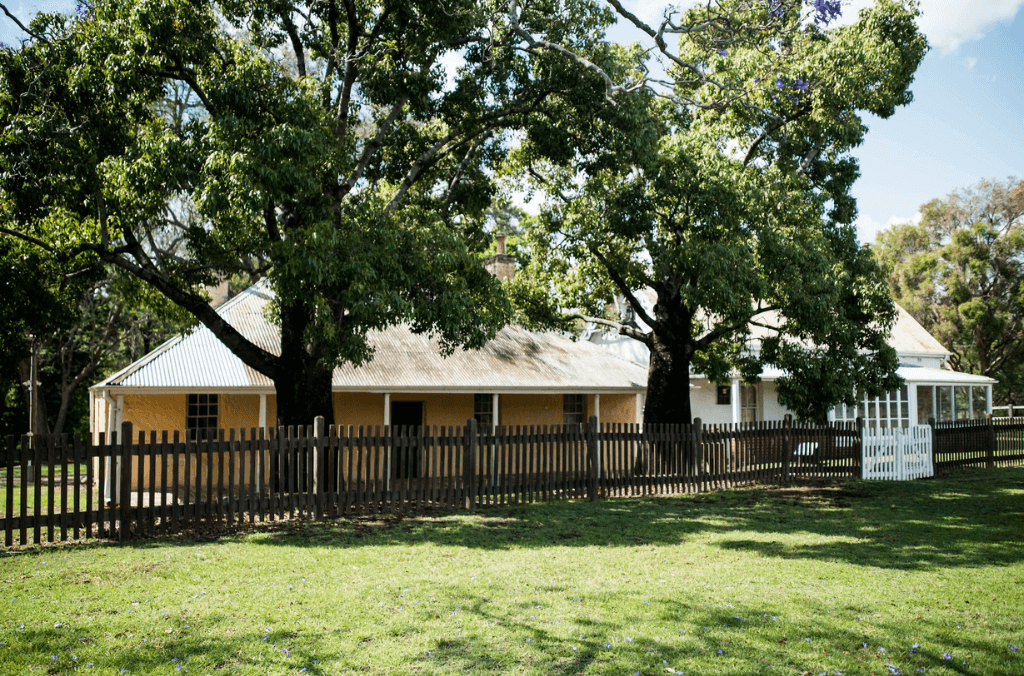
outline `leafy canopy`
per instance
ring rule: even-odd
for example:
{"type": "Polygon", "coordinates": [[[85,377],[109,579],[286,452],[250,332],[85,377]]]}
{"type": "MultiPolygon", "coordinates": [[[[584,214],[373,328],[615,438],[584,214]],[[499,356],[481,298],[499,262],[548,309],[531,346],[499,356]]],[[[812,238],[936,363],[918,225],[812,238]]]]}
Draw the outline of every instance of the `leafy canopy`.
{"type": "MultiPolygon", "coordinates": [[[[550,197],[529,234],[530,266],[511,292],[538,315],[536,322],[565,325],[562,308],[578,309],[568,318],[600,321],[653,347],[651,379],[657,378],[659,352],[674,355],[713,381],[726,380],[734,369],[750,382],[768,365],[788,372],[778,383],[780,400],[803,417],[822,420],[838,401],[852,402],[856,386],[873,393],[898,387],[895,353],[884,340],[896,314],[878,266],[855,240],[856,204],[849,190],[859,173],[852,151],[864,138],[863,110],[885,118],[912,99],[908,87],[927,46],[915,24],[915,4],[883,1],[862,12],[856,24],[826,30],[801,16],[798,3],[753,3],[738,0],[692,9],[660,27],[679,34],[678,51],[669,51],[671,86],[635,86],[617,94],[614,124],[594,124],[568,115],[552,125],[572,151],[556,162],[531,136],[516,157],[517,167],[550,197]],[[637,320],[633,324],[605,313],[615,295],[624,296],[637,320]],[[653,308],[639,297],[642,289],[654,290],[653,308]],[[545,305],[543,296],[553,288],[557,298],[545,305]]],[[[649,76],[635,61],[642,49],[624,52],[612,80],[643,85],[649,76]]],[[[671,397],[688,397],[685,382],[674,382],[671,397]]]]}
{"type": "MultiPolygon", "coordinates": [[[[508,319],[509,307],[498,284],[479,265],[486,211],[495,193],[493,174],[518,132],[566,107],[600,99],[601,79],[551,50],[526,50],[508,21],[507,3],[500,0],[354,0],[299,3],[276,0],[142,0],[136,2],[87,1],[76,16],[38,15],[27,28],[31,38],[19,48],[0,48],[0,214],[3,235],[34,244],[73,270],[100,262],[132,274],[195,315],[251,367],[272,376],[284,367],[272,350],[251,343],[222,322],[206,302],[203,286],[238,273],[269,278],[276,293],[276,317],[298,331],[308,354],[326,366],[370,358],[366,331],[402,321],[438,336],[444,350],[482,345],[508,319]]],[[[608,13],[587,0],[544,0],[519,11],[515,27],[600,62],[608,13]]]]}
{"type": "Polygon", "coordinates": [[[1001,400],[1020,395],[1021,371],[1024,366],[1024,182],[1010,178],[1005,181],[985,181],[922,205],[920,222],[899,224],[878,234],[874,254],[886,272],[892,293],[898,302],[952,352],[951,363],[958,370],[995,377],[1000,381],[995,393],[1001,400]]]}

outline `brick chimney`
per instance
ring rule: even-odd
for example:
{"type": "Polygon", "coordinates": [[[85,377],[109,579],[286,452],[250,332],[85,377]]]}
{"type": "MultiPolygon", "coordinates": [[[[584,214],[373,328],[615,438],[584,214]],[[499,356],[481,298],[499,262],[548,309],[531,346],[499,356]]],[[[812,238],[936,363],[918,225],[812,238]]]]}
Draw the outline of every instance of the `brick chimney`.
{"type": "Polygon", "coordinates": [[[497,254],[485,260],[483,265],[491,274],[497,277],[503,282],[510,280],[514,277],[516,269],[516,262],[514,257],[506,253],[506,234],[496,234],[495,238],[497,245],[497,254]]]}

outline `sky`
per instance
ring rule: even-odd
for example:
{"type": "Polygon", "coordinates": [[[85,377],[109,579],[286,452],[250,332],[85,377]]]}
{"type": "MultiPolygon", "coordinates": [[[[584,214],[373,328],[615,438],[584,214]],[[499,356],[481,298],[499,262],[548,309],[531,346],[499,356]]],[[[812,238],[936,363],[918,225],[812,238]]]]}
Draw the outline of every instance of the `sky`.
{"type": "MultiPolygon", "coordinates": [[[[877,232],[892,224],[914,218],[922,204],[987,179],[1024,178],[1024,9],[1024,0],[920,0],[923,14],[919,23],[931,46],[911,86],[915,101],[884,120],[867,114],[865,121],[869,128],[864,144],[853,152],[860,159],[861,176],[852,188],[859,205],[858,232],[861,242],[873,242],[877,232]]],[[[38,10],[74,10],[74,0],[0,1],[23,20],[38,10]]],[[[657,22],[666,6],[679,3],[663,0],[624,0],[625,7],[647,22],[657,22]]],[[[18,28],[5,16],[0,15],[0,41],[11,43],[17,40],[18,28]]],[[[843,0],[844,20],[852,20],[858,10],[873,0],[843,0]]],[[[630,26],[619,25],[613,32],[613,38],[625,41],[637,40],[637,32],[630,26]]]]}

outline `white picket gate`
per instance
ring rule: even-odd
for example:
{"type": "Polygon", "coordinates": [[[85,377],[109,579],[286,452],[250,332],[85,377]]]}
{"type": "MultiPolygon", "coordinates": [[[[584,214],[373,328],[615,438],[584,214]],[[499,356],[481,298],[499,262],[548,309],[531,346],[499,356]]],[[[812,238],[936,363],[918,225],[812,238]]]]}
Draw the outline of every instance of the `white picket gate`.
{"type": "Polygon", "coordinates": [[[930,477],[934,475],[931,426],[926,425],[918,425],[903,429],[863,429],[862,458],[862,478],[872,480],[909,480],[917,478],[930,477]]]}

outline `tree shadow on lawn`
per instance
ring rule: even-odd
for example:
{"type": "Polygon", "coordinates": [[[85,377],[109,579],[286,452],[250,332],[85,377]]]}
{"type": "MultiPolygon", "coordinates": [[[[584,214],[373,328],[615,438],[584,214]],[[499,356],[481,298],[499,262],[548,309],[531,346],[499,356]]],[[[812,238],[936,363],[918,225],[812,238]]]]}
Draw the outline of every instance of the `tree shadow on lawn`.
{"type": "Polygon", "coordinates": [[[479,509],[472,517],[464,513],[366,519],[346,519],[269,532],[253,540],[262,545],[350,547],[433,544],[490,549],[562,547],[634,547],[675,545],[699,535],[725,550],[757,552],[766,557],[844,562],[883,568],[912,570],[936,567],[974,567],[1018,563],[1024,555],[1020,534],[1024,529],[1024,469],[965,471],[945,478],[901,483],[852,481],[781,488],[762,487],[689,496],[608,500],[597,503],[568,502],[479,509]]]}
{"type": "Polygon", "coordinates": [[[658,589],[627,588],[582,592],[562,584],[539,585],[540,598],[525,594],[516,597],[516,608],[494,601],[517,585],[500,579],[473,584],[461,582],[433,607],[391,607],[352,609],[334,609],[336,618],[322,618],[324,629],[281,617],[265,633],[260,612],[239,615],[229,607],[163,620],[155,617],[167,604],[156,606],[129,631],[70,618],[58,627],[43,626],[0,632],[10,656],[4,674],[40,669],[48,673],[76,673],[91,661],[97,673],[175,673],[175,666],[183,666],[187,673],[304,673],[318,675],[340,673],[472,673],[616,674],[640,672],[646,676],[672,671],[744,675],[802,673],[884,674],[891,662],[903,673],[943,666],[946,673],[1022,674],[1024,658],[1008,651],[1006,640],[1017,629],[989,628],[989,616],[968,628],[968,611],[945,607],[918,617],[867,617],[862,625],[858,607],[807,598],[745,603],[742,591],[694,606],[658,593],[658,589]],[[378,613],[352,632],[344,619],[349,612],[378,613]],[[561,603],[579,595],[579,605],[561,603]],[[908,652],[919,641],[917,653],[908,652]]]}

